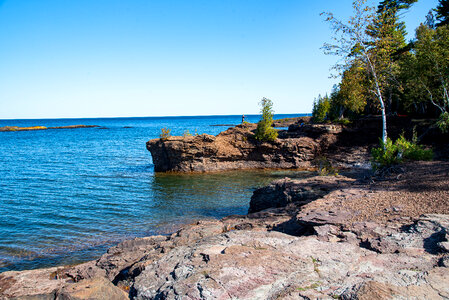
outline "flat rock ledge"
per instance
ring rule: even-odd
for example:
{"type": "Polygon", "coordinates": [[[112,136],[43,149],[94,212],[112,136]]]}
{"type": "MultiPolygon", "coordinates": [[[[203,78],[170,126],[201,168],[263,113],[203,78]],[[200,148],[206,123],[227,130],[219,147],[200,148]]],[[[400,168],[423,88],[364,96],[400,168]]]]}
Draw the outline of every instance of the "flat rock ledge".
{"type": "Polygon", "coordinates": [[[179,172],[200,172],[242,169],[262,169],[269,168],[276,169],[311,168],[311,161],[331,144],[336,141],[336,136],[343,128],[339,125],[305,125],[299,129],[294,126],[294,132],[283,131],[279,132],[279,138],[272,142],[259,142],[254,139],[255,124],[243,124],[230,128],[216,136],[204,134],[196,136],[188,136],[182,137],[176,136],[165,139],[154,139],[147,142],[147,149],[151,152],[156,172],[174,171],[179,172]]]}
{"type": "Polygon", "coordinates": [[[286,206],[275,203],[268,209],[253,208],[255,212],[244,216],[230,216],[221,220],[204,220],[184,227],[170,236],[154,236],[125,241],[112,248],[97,260],[77,265],[18,272],[11,271],[0,274],[0,299],[449,299],[449,230],[447,162],[432,162],[406,166],[406,172],[392,182],[386,192],[384,182],[365,182],[344,177],[311,178],[309,183],[319,190],[316,195],[306,188],[307,180],[297,181],[286,179],[272,184],[263,194],[268,197],[269,191],[277,188],[286,206]],[[408,190],[415,179],[425,185],[446,186],[445,190],[428,188],[423,199],[428,201],[427,207],[419,202],[418,210],[406,207],[408,194],[403,197],[383,197],[385,192],[394,193],[401,189],[408,190]],[[358,211],[359,196],[364,199],[365,213],[358,211]],[[404,207],[394,210],[396,198],[404,202],[404,207]],[[392,210],[385,211],[382,205],[392,206],[392,210]],[[317,197],[314,201],[304,200],[317,197]],[[423,211],[428,213],[418,216],[423,211]]]}
{"type": "Polygon", "coordinates": [[[72,267],[63,267],[17,272],[5,272],[0,275],[0,299],[337,299],[449,299],[449,264],[448,241],[449,215],[426,215],[403,228],[362,222],[353,230],[345,230],[334,224],[311,226],[315,234],[303,236],[290,235],[273,229],[279,226],[279,219],[272,216],[272,222],[244,218],[218,221],[204,221],[188,226],[169,237],[153,237],[136,239],[122,243],[112,248],[98,260],[72,267]]]}

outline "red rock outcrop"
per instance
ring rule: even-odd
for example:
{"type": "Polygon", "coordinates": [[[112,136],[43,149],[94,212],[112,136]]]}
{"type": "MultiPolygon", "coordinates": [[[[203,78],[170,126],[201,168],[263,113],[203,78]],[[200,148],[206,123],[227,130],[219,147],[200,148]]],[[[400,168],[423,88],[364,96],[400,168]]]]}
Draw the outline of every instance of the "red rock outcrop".
{"type": "Polygon", "coordinates": [[[311,161],[331,144],[336,141],[336,136],[343,128],[338,125],[305,125],[304,130],[286,131],[280,131],[278,139],[272,142],[260,142],[254,139],[255,124],[245,124],[230,128],[216,136],[204,134],[196,136],[172,137],[165,139],[154,139],[147,142],[147,148],[152,154],[155,171],[160,172],[170,171],[185,172],[194,172],[217,171],[239,169],[281,168],[286,169],[311,167],[311,161]],[[308,136],[308,132],[320,132],[319,136],[308,136]]]}

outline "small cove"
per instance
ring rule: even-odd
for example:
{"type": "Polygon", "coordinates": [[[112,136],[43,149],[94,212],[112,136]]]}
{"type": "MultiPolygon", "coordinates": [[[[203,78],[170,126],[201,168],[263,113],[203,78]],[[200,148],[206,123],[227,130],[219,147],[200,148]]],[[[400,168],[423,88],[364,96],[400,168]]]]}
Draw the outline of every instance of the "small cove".
{"type": "MultiPolygon", "coordinates": [[[[31,120],[12,120],[2,121],[2,126],[64,126],[76,124],[99,125],[101,128],[88,128],[0,133],[0,271],[30,269],[66,264],[73,264],[97,258],[109,247],[124,239],[174,231],[182,224],[205,218],[219,218],[232,214],[246,214],[253,189],[285,176],[303,177],[310,174],[297,171],[235,171],[205,174],[154,174],[150,153],[145,148],[145,141],[159,136],[162,127],[171,128],[173,135],[181,135],[187,130],[191,133],[217,134],[228,127],[210,126],[216,124],[233,124],[241,121],[241,116],[209,116],[205,117],[179,117],[31,120]]],[[[249,115],[246,120],[257,122],[259,116],[249,115]]],[[[278,115],[277,118],[292,117],[299,115],[278,115]]]]}

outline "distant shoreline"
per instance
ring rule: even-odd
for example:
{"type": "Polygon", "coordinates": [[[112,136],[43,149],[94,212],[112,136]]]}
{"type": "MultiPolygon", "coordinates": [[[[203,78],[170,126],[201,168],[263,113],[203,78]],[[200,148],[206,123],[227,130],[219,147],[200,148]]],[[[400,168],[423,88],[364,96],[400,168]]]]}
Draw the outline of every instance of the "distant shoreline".
{"type": "Polygon", "coordinates": [[[12,126],[8,126],[0,127],[0,132],[23,131],[33,131],[38,130],[59,129],[67,129],[88,128],[97,128],[101,126],[95,125],[69,125],[67,126],[58,126],[54,127],[36,126],[26,127],[12,126]]]}
{"type": "MultiPolygon", "coordinates": [[[[128,116],[106,117],[61,117],[27,118],[0,118],[0,121],[13,121],[18,120],[16,121],[31,120],[77,120],[82,119],[86,120],[117,119],[139,119],[152,118],[156,119],[177,118],[200,118],[231,117],[241,117],[242,114],[221,115],[217,114],[218,115],[205,115],[175,116],[128,116]]],[[[311,116],[311,113],[279,113],[275,114],[275,118],[285,116],[311,116]]],[[[260,116],[260,114],[243,114],[248,117],[260,116]]]]}

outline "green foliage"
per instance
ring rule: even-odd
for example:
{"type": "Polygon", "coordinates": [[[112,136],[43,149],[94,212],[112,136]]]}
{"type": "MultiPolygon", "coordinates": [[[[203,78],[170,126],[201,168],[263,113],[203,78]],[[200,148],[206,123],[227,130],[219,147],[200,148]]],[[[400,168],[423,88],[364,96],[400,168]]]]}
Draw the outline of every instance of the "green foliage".
{"type": "Polygon", "coordinates": [[[167,140],[170,136],[171,138],[171,129],[167,128],[162,128],[161,130],[160,139],[163,141],[167,140]]]}
{"type": "Polygon", "coordinates": [[[314,104],[315,121],[320,122],[348,117],[357,117],[363,114],[375,114],[382,113],[383,123],[383,141],[386,142],[386,114],[402,114],[441,115],[438,125],[443,130],[449,131],[449,124],[446,130],[445,113],[449,111],[449,0],[439,0],[438,6],[426,16],[427,20],[417,28],[415,40],[407,44],[405,23],[401,19],[401,15],[418,0],[381,0],[376,8],[369,6],[368,0],[353,0],[353,13],[347,21],[337,19],[332,13],[323,13],[333,32],[332,42],[324,44],[323,49],[326,54],[338,55],[342,58],[334,67],[337,72],[334,77],[341,77],[341,81],[329,97],[330,109],[326,113],[317,99],[314,104]],[[436,13],[436,21],[432,13],[436,13]]]}
{"type": "Polygon", "coordinates": [[[337,119],[331,122],[338,124],[345,125],[347,125],[345,126],[352,124],[352,121],[348,119],[344,118],[340,119],[337,119]]]}
{"type": "Polygon", "coordinates": [[[328,119],[328,115],[331,107],[329,99],[330,98],[326,95],[325,97],[321,97],[321,94],[317,97],[319,98],[314,100],[312,114],[312,121],[316,123],[321,123],[328,119]]]}
{"type": "Polygon", "coordinates": [[[449,130],[449,113],[447,112],[445,112],[440,115],[439,119],[436,124],[439,129],[442,131],[440,132],[447,133],[449,130]]]}
{"type": "Polygon", "coordinates": [[[408,57],[404,64],[403,70],[404,75],[407,79],[406,90],[407,97],[406,106],[412,109],[418,105],[422,107],[435,107],[442,113],[449,111],[449,96],[448,92],[449,86],[449,27],[445,26],[434,29],[426,25],[421,24],[416,31],[416,39],[414,43],[414,53],[408,57]]]}
{"type": "Polygon", "coordinates": [[[312,289],[316,289],[320,287],[320,282],[317,282],[313,283],[307,286],[302,287],[298,287],[297,290],[300,291],[306,291],[312,289]]]}
{"type": "Polygon", "coordinates": [[[322,156],[321,156],[316,159],[315,159],[314,163],[317,167],[317,171],[319,176],[337,176],[338,174],[338,169],[334,168],[330,162],[326,157],[322,156]]]}
{"type": "Polygon", "coordinates": [[[382,15],[376,14],[373,7],[367,6],[367,0],[353,0],[353,14],[347,22],[338,19],[331,13],[324,13],[333,30],[334,34],[332,43],[325,43],[323,47],[325,54],[337,55],[343,58],[333,67],[342,75],[353,67],[358,68],[365,73],[366,79],[365,91],[368,91],[373,98],[376,99],[382,114],[382,140],[386,142],[387,132],[386,109],[384,98],[389,83],[395,81],[394,76],[392,60],[392,55],[395,50],[395,43],[390,34],[396,25],[395,22],[385,21],[382,15]]]}
{"type": "Polygon", "coordinates": [[[417,0],[384,0],[380,2],[378,6],[378,11],[381,11],[386,9],[393,10],[408,9],[410,8],[412,4],[417,2],[417,0]]]}
{"type": "MultiPolygon", "coordinates": [[[[367,74],[365,69],[360,61],[354,61],[350,68],[343,73],[342,80],[340,85],[339,96],[339,103],[347,110],[358,114],[363,111],[367,104],[367,100],[369,97],[369,92],[367,87],[369,86],[367,74]]],[[[332,101],[334,98],[332,96],[332,101]]]]}
{"type": "Polygon", "coordinates": [[[391,139],[387,139],[386,143],[381,143],[379,147],[372,149],[372,164],[374,169],[390,166],[395,164],[399,164],[405,160],[432,160],[433,156],[433,151],[430,149],[426,149],[412,141],[408,141],[402,134],[394,143],[391,139]]]}
{"type": "Polygon", "coordinates": [[[255,133],[255,139],[263,142],[272,141],[276,140],[278,135],[277,130],[272,127],[273,121],[274,112],[272,108],[273,103],[270,99],[263,97],[260,103],[261,107],[262,119],[258,122],[257,127],[255,133]]]}
{"type": "Polygon", "coordinates": [[[190,130],[185,130],[183,133],[183,137],[192,136],[192,134],[188,131],[190,130]]]}

